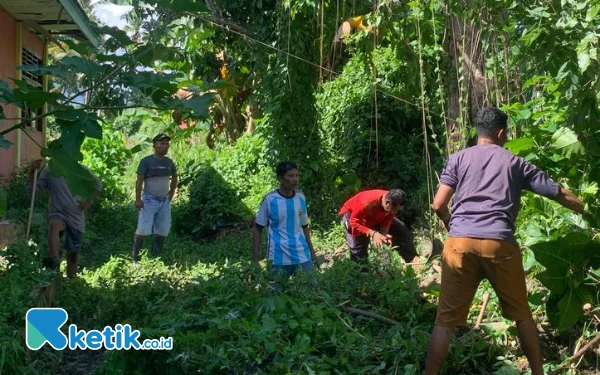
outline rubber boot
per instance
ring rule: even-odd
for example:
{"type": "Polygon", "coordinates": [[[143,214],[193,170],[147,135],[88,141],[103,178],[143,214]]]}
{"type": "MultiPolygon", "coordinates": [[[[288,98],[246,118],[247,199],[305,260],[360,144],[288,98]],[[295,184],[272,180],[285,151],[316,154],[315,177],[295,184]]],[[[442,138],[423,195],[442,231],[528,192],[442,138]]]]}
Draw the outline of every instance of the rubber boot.
{"type": "Polygon", "coordinates": [[[165,238],[164,236],[156,235],[155,234],[153,240],[152,253],[153,257],[157,257],[161,252],[164,244],[165,238]]]}
{"type": "Polygon", "coordinates": [[[134,266],[139,267],[139,262],[138,264],[139,257],[139,253],[143,243],[144,238],[142,237],[135,236],[133,245],[132,256],[134,266]]]}

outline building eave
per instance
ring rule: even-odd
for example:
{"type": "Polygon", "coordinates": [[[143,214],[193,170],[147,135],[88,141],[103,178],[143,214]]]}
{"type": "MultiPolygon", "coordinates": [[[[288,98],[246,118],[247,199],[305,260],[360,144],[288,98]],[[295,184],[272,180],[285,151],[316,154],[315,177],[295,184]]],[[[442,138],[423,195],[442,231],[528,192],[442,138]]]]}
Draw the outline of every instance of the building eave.
{"type": "Polygon", "coordinates": [[[101,42],[101,36],[95,32],[92,23],[81,6],[78,0],[0,0],[0,10],[2,10],[34,31],[52,39],[58,35],[68,35],[77,39],[85,39],[97,47],[101,42]]]}

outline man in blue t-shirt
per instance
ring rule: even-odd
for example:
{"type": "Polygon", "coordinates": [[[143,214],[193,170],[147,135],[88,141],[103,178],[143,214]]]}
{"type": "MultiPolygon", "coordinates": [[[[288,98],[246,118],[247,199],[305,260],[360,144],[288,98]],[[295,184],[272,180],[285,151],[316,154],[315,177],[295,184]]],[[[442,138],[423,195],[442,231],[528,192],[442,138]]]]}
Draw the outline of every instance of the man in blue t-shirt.
{"type": "Polygon", "coordinates": [[[263,228],[268,226],[268,252],[267,259],[272,262],[272,269],[274,274],[280,274],[288,278],[296,271],[301,269],[306,272],[312,271],[315,255],[310,236],[306,200],[302,192],[296,190],[299,179],[298,168],[295,163],[287,161],[279,163],[276,169],[276,173],[280,184],[279,188],[264,196],[255,220],[253,255],[253,259],[257,264],[259,260],[259,251],[263,228]]]}
{"type": "Polygon", "coordinates": [[[139,212],[137,228],[135,234],[132,255],[134,266],[138,266],[139,252],[142,246],[144,237],[153,234],[152,255],[156,256],[161,252],[166,237],[169,233],[171,225],[171,214],[170,203],[174,197],[178,181],[176,168],[174,162],[166,156],[171,138],[162,132],[153,138],[154,154],[147,156],[141,160],[138,167],[135,193],[136,195],[135,205],[139,212]]]}
{"type": "Polygon", "coordinates": [[[441,291],[435,325],[429,341],[425,375],[438,374],[447,353],[450,339],[456,326],[465,325],[471,303],[481,280],[487,278],[498,296],[504,317],[516,322],[521,345],[534,375],[543,374],[541,353],[537,329],[529,307],[521,253],[514,236],[515,222],[520,206],[521,191],[526,189],[556,201],[565,207],[580,213],[584,213],[584,203],[571,192],[561,187],[535,166],[511,153],[502,147],[507,139],[507,115],[497,108],[485,107],[478,112],[475,121],[478,140],[476,145],[450,155],[440,177],[440,185],[433,202],[433,208],[449,232],[442,256],[442,268],[441,291]],[[447,206],[455,194],[451,215],[447,206]]]}

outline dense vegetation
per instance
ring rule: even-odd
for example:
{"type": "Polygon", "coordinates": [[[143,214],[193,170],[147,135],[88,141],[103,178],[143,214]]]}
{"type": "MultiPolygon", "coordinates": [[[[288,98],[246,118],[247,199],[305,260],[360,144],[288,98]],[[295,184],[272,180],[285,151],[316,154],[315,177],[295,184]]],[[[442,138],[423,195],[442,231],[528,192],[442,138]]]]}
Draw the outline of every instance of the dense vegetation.
{"type": "MultiPolygon", "coordinates": [[[[524,251],[531,306],[540,325],[548,373],[591,373],[599,369],[597,352],[590,350],[580,358],[570,357],[598,335],[600,267],[598,188],[600,182],[599,89],[598,22],[599,0],[526,1],[349,1],[301,0],[266,2],[261,0],[195,1],[134,1],[127,32],[104,27],[105,43],[98,49],[84,42],[61,41],[67,54],[55,52],[52,66],[23,68],[50,78],[52,90],[45,94],[21,81],[0,83],[0,103],[35,109],[48,105],[49,144],[41,151],[54,169],[65,175],[77,193],[87,196],[91,181],[76,163],[81,160],[102,178],[105,189],[90,213],[80,278],[64,281],[52,304],[67,309],[70,320],[81,328],[94,329],[127,322],[147,337],[174,336],[174,350],[158,352],[27,351],[23,343],[25,311],[42,302],[32,290],[52,277],[39,266],[47,250],[44,221],[45,197],[39,197],[31,242],[23,240],[7,248],[0,273],[5,301],[0,308],[0,373],[197,373],[416,374],[422,372],[427,339],[433,324],[437,294],[386,248],[368,274],[361,274],[348,262],[336,209],[349,196],[360,189],[400,187],[409,193],[410,205],[400,214],[416,235],[423,261],[443,234],[428,208],[446,155],[473,142],[472,116],[482,105],[497,105],[509,112],[512,140],[506,148],[539,166],[586,202],[589,212],[581,218],[552,202],[526,193],[516,232],[524,251]],[[300,164],[301,186],[307,196],[320,266],[314,283],[299,276],[282,295],[274,297],[263,270],[250,264],[251,219],[265,193],[276,186],[272,166],[285,158],[300,164]],[[131,266],[129,255],[136,218],[132,197],[137,162],[151,151],[150,139],[162,130],[173,136],[170,153],[179,168],[180,184],[174,208],[174,226],[161,259],[143,257],[141,270],[131,266]],[[349,311],[350,306],[395,320],[388,323],[349,311]],[[73,102],[84,93],[88,101],[81,106],[73,102]],[[346,20],[351,33],[342,35],[346,20]]],[[[443,371],[448,374],[512,374],[526,366],[512,327],[503,319],[493,297],[480,329],[467,329],[457,335],[443,371]]],[[[0,190],[0,215],[27,222],[29,202],[22,185],[27,171],[19,171],[0,190]]],[[[469,321],[471,328],[489,287],[486,283],[477,294],[469,321]]],[[[0,147],[11,147],[3,135],[24,127],[25,119],[0,132],[0,147]]],[[[421,277],[437,275],[434,257],[421,277]]]]}

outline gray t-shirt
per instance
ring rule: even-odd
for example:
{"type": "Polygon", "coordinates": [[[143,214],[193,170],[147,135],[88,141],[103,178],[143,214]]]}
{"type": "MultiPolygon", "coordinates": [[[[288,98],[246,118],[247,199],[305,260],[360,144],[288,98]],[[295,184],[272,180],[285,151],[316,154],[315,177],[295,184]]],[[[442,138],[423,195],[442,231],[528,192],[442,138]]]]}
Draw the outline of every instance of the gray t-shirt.
{"type": "MultiPolygon", "coordinates": [[[[66,225],[83,233],[85,232],[85,219],[84,212],[79,209],[78,204],[85,199],[81,197],[72,195],[67,182],[65,178],[61,177],[51,177],[49,174],[51,169],[47,166],[42,169],[39,175],[36,184],[36,196],[44,190],[48,190],[50,199],[49,206],[49,217],[57,216],[64,220],[66,225]]],[[[96,191],[99,192],[102,190],[102,184],[99,178],[94,174],[87,167],[82,165],[86,169],[91,173],[96,182],[96,191]]],[[[33,189],[31,182],[27,181],[26,186],[27,193],[31,194],[33,189]]]]}
{"type": "Polygon", "coordinates": [[[153,155],[149,155],[141,160],[136,173],[144,177],[144,185],[143,194],[151,195],[157,197],[165,197],[169,194],[171,176],[177,171],[174,163],[170,158],[166,157],[158,159],[153,155]]]}
{"type": "Polygon", "coordinates": [[[515,223],[520,207],[520,199],[523,188],[549,198],[557,197],[559,186],[537,167],[497,145],[477,145],[450,155],[443,169],[439,183],[455,188],[455,195],[450,222],[449,235],[453,237],[468,237],[506,240],[515,243],[515,223]]]}

